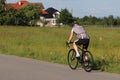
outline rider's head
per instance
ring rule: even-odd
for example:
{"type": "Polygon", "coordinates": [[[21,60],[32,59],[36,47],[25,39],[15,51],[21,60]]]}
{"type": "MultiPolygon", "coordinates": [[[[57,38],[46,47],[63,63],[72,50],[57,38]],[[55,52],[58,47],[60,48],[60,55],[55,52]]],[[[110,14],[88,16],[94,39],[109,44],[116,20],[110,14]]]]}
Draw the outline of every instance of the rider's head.
{"type": "Polygon", "coordinates": [[[77,21],[73,21],[72,26],[75,26],[73,25],[78,24],[78,22],[77,21]]]}

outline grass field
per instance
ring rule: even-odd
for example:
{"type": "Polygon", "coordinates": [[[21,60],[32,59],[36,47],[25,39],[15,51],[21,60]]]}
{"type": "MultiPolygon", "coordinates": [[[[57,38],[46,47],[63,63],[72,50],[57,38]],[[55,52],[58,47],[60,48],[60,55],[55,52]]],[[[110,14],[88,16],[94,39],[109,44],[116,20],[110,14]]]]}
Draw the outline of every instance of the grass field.
{"type": "MultiPolygon", "coordinates": [[[[24,27],[16,26],[18,27],[6,26],[1,26],[0,29],[0,52],[4,54],[15,55],[23,57],[26,57],[40,60],[52,62],[63,64],[67,64],[67,53],[69,49],[70,48],[66,48],[65,43],[67,41],[70,31],[71,28],[67,27],[57,28],[49,28],[43,27],[45,28],[35,27],[24,27]]],[[[92,27],[85,27],[91,38],[90,42],[89,49],[92,53],[94,57],[95,63],[95,67],[93,68],[103,71],[113,72],[116,73],[120,73],[120,28],[112,28],[98,27],[100,28],[93,26],[95,27],[90,26],[92,27]]]]}

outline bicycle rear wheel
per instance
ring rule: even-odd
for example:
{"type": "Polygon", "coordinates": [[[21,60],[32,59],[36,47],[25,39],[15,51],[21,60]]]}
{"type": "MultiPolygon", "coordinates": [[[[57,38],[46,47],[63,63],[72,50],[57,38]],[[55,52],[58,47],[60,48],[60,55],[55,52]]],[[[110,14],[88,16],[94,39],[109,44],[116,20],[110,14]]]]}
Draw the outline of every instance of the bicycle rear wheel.
{"type": "Polygon", "coordinates": [[[78,61],[75,55],[75,50],[74,49],[70,49],[68,53],[68,64],[71,69],[75,70],[76,69],[78,65],[78,61]]]}
{"type": "Polygon", "coordinates": [[[93,57],[90,51],[85,51],[85,53],[83,55],[83,64],[82,62],[83,67],[86,72],[90,72],[92,70],[94,61],[93,58],[93,57]]]}

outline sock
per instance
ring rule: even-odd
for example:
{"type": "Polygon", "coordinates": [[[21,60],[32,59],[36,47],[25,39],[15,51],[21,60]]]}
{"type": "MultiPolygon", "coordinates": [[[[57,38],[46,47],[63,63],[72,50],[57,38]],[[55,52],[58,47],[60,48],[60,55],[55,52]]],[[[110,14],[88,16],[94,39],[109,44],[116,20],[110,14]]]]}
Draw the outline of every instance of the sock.
{"type": "Polygon", "coordinates": [[[79,51],[77,54],[76,52],[76,57],[80,57],[79,51]]]}

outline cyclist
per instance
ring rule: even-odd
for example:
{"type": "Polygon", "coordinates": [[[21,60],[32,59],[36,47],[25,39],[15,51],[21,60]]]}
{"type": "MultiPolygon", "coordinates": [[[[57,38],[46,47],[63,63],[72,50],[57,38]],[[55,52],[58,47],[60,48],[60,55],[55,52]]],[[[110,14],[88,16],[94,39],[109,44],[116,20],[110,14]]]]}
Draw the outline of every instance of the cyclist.
{"type": "Polygon", "coordinates": [[[73,47],[76,53],[76,57],[79,61],[80,59],[80,54],[79,54],[77,45],[83,45],[83,49],[86,50],[87,50],[89,43],[90,38],[89,35],[88,35],[82,25],[81,27],[76,21],[74,21],[72,26],[73,26],[68,40],[68,45],[70,43],[74,35],[76,35],[78,39],[73,42],[73,47]]]}

